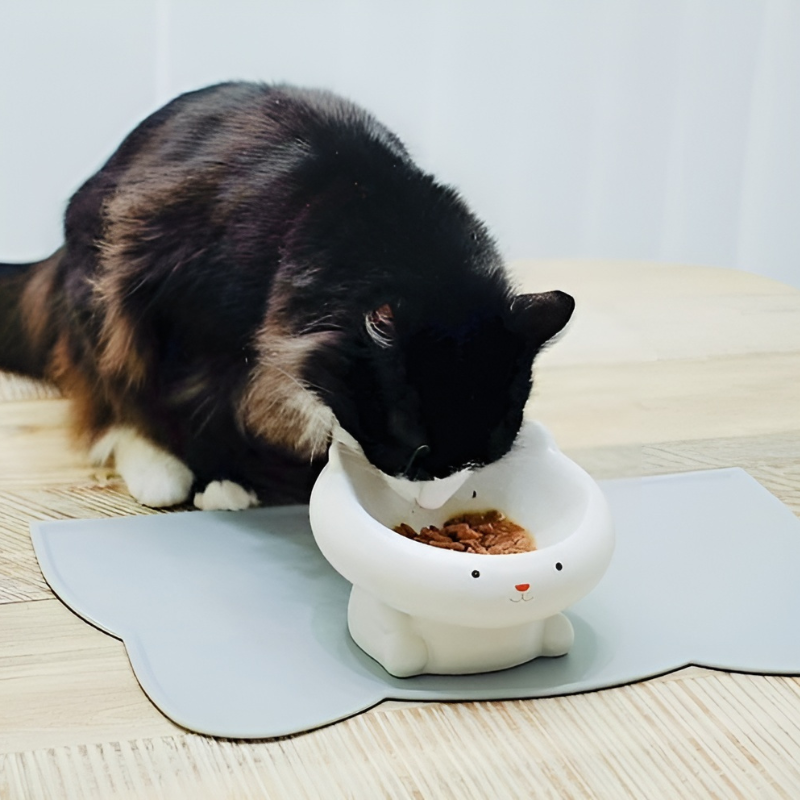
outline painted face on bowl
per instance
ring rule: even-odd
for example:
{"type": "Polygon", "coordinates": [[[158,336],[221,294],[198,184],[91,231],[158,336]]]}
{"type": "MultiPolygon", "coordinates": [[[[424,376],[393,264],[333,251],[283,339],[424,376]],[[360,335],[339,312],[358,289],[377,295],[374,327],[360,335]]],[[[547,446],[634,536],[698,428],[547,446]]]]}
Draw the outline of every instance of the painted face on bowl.
{"type": "Polygon", "coordinates": [[[502,555],[479,555],[440,549],[404,538],[386,529],[373,539],[369,558],[350,552],[334,564],[345,577],[388,605],[408,614],[456,625],[491,628],[512,626],[551,616],[580,599],[586,591],[587,580],[593,583],[600,577],[592,574],[595,569],[602,570],[603,564],[593,568],[592,560],[569,555],[562,544],[528,553],[502,555]]]}

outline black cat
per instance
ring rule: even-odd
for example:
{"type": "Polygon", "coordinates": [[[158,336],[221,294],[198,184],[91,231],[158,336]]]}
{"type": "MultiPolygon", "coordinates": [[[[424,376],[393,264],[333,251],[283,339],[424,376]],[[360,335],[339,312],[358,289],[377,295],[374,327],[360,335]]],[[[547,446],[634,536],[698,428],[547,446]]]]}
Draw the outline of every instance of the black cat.
{"type": "Polygon", "coordinates": [[[243,83],[227,83],[182,95],[138,125],[107,163],[71,199],[65,217],[65,246],[41,264],[0,266],[0,367],[54,380],[73,401],[76,429],[99,462],[114,454],[118,469],[139,502],[155,506],[181,503],[195,490],[195,503],[204,508],[305,501],[335,429],[354,437],[372,463],[387,474],[416,481],[440,478],[497,460],[510,450],[520,427],[535,355],[568,321],[575,303],[563,292],[516,296],[491,237],[455,192],[417,168],[398,138],[363,110],[327,92],[243,83]]]}

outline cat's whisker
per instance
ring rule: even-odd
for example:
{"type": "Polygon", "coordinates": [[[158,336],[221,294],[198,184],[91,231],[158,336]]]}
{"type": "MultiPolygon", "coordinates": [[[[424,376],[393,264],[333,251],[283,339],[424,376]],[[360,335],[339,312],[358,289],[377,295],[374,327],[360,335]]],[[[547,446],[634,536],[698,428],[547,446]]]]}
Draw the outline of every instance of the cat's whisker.
{"type": "Polygon", "coordinates": [[[294,335],[303,336],[317,333],[338,332],[342,332],[346,330],[344,326],[334,321],[336,317],[332,315],[328,315],[316,319],[303,327],[296,330],[294,335]]]}

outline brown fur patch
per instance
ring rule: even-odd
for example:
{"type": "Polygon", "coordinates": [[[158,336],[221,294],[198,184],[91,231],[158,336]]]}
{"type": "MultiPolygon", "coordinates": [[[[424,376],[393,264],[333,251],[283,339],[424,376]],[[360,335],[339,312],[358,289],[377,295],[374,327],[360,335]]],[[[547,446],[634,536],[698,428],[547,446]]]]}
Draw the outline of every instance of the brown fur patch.
{"type": "Polygon", "coordinates": [[[178,253],[171,249],[176,243],[169,241],[172,231],[161,224],[153,224],[155,209],[162,215],[194,196],[212,195],[222,166],[206,165],[202,173],[193,174],[180,167],[149,166],[146,150],[131,170],[131,180],[122,180],[120,189],[109,197],[103,207],[104,228],[102,240],[98,242],[99,270],[92,282],[97,306],[102,312],[99,363],[101,373],[122,381],[131,387],[138,387],[146,383],[151,357],[141,345],[142,338],[136,334],[147,320],[131,316],[131,307],[136,305],[133,296],[160,284],[171,272],[184,268],[187,262],[203,257],[203,244],[198,245],[197,251],[178,253]],[[153,258],[153,251],[160,253],[158,259],[153,258]]]}
{"type": "Polygon", "coordinates": [[[270,442],[310,459],[322,454],[329,442],[334,422],[333,414],[302,379],[302,370],[308,356],[323,343],[330,342],[335,333],[320,332],[303,335],[293,334],[280,324],[269,318],[257,336],[259,360],[251,375],[250,381],[239,405],[240,418],[249,430],[270,442]]]}
{"type": "Polygon", "coordinates": [[[136,345],[135,325],[121,307],[121,303],[117,300],[106,302],[106,311],[103,319],[98,367],[102,373],[112,377],[121,379],[130,387],[142,386],[147,376],[147,360],[136,345]]]}
{"type": "Polygon", "coordinates": [[[102,312],[98,360],[98,367],[102,374],[122,381],[131,387],[141,386],[147,378],[148,359],[137,344],[136,323],[126,310],[126,300],[136,286],[146,279],[149,264],[131,255],[135,247],[144,237],[147,199],[136,192],[122,194],[122,198],[113,195],[102,210],[106,221],[103,240],[98,243],[99,255],[99,272],[92,282],[96,305],[102,312]]]}
{"type": "Polygon", "coordinates": [[[32,351],[37,352],[43,346],[48,326],[51,320],[52,310],[52,290],[58,265],[65,249],[61,248],[49,258],[37,265],[27,284],[20,300],[20,306],[23,324],[28,335],[32,351]]]}
{"type": "Polygon", "coordinates": [[[108,227],[113,235],[100,242],[100,272],[92,282],[97,307],[102,309],[98,362],[98,367],[103,374],[123,381],[132,387],[141,385],[147,376],[147,359],[139,350],[136,343],[136,325],[125,310],[125,299],[130,290],[129,285],[136,281],[137,263],[127,255],[127,251],[136,234],[136,224],[128,224],[124,233],[117,230],[121,226],[118,221],[108,227]]]}
{"type": "Polygon", "coordinates": [[[91,446],[111,423],[112,419],[109,405],[102,399],[102,386],[92,381],[75,365],[70,352],[68,334],[62,333],[56,342],[51,354],[50,371],[53,380],[71,401],[72,434],[78,443],[84,446],[91,446]]]}

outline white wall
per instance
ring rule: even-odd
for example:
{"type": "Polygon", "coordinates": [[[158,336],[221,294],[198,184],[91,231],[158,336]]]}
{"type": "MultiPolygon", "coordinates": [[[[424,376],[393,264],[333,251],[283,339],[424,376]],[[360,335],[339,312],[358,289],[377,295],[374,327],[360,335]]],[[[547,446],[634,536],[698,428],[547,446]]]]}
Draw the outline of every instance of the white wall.
{"type": "Polygon", "coordinates": [[[508,257],[591,257],[640,258],[741,267],[800,285],[800,4],[795,0],[295,0],[280,3],[241,0],[6,0],[0,4],[0,259],[39,258],[60,242],[60,219],[67,197],[111,153],[124,134],[146,114],[180,91],[229,78],[280,80],[332,88],[366,105],[403,137],[421,164],[457,186],[492,227],[508,257]]]}

